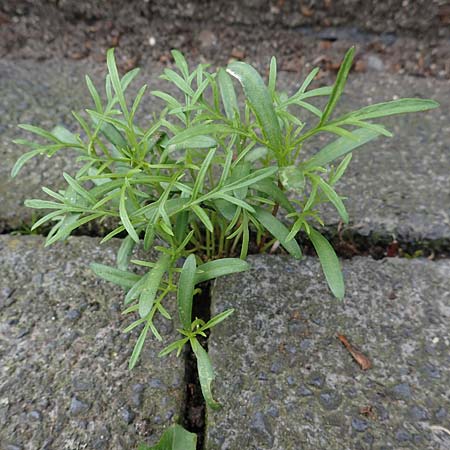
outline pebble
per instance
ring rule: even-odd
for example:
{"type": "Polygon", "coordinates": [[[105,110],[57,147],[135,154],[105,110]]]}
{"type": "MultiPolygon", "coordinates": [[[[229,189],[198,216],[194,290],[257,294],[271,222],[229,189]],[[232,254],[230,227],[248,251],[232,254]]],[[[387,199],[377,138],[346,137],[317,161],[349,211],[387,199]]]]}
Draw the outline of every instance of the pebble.
{"type": "Polygon", "coordinates": [[[89,405],[79,400],[75,397],[73,397],[71,401],[70,410],[71,415],[76,415],[81,414],[89,410],[89,405]]]}
{"type": "Polygon", "coordinates": [[[401,383],[393,387],[393,392],[396,398],[404,400],[407,400],[411,398],[411,390],[409,385],[405,383],[401,383]]]}
{"type": "Polygon", "coordinates": [[[429,418],[428,412],[424,409],[418,406],[413,406],[411,410],[411,415],[415,420],[422,421],[428,420],[429,418]]]}
{"type": "Polygon", "coordinates": [[[385,70],[385,66],[383,61],[377,56],[373,55],[369,55],[367,59],[367,67],[375,71],[380,71],[380,72],[385,70]]]}
{"type": "Polygon", "coordinates": [[[134,412],[131,409],[127,408],[123,408],[122,413],[121,412],[122,417],[125,422],[125,423],[130,424],[132,423],[136,416],[134,412]]]}
{"type": "Polygon", "coordinates": [[[338,408],[341,403],[341,397],[336,391],[328,390],[329,391],[322,392],[320,395],[320,402],[323,407],[328,410],[333,410],[338,408]]]}
{"type": "Polygon", "coordinates": [[[28,413],[28,417],[33,421],[40,421],[42,418],[41,412],[34,410],[28,413]]]}
{"type": "Polygon", "coordinates": [[[313,395],[313,392],[311,390],[304,386],[301,386],[298,390],[298,394],[304,397],[311,396],[313,395]]]}
{"type": "Polygon", "coordinates": [[[317,388],[321,388],[324,386],[325,380],[324,376],[316,373],[311,375],[308,381],[308,384],[317,388]]]}
{"type": "Polygon", "coordinates": [[[272,433],[271,427],[265,415],[261,412],[257,412],[253,417],[251,423],[251,427],[254,432],[261,437],[268,446],[272,447],[274,442],[274,437],[272,433]]]}
{"type": "Polygon", "coordinates": [[[368,427],[368,422],[362,419],[357,418],[353,418],[351,424],[353,429],[354,429],[359,432],[361,432],[365,431],[368,427]]]}
{"type": "Polygon", "coordinates": [[[202,30],[198,35],[197,39],[202,50],[209,50],[213,48],[217,45],[217,38],[215,34],[212,31],[208,30],[202,30]]]}
{"type": "Polygon", "coordinates": [[[80,318],[81,317],[81,313],[79,310],[75,309],[70,309],[72,310],[67,311],[65,315],[65,317],[69,320],[74,322],[80,318]]]}
{"type": "Polygon", "coordinates": [[[435,417],[438,419],[442,419],[447,417],[447,412],[445,408],[441,407],[435,412],[435,417]]]}
{"type": "Polygon", "coordinates": [[[397,431],[395,436],[397,441],[402,442],[410,441],[411,439],[411,434],[407,431],[403,429],[401,429],[397,431]]]}

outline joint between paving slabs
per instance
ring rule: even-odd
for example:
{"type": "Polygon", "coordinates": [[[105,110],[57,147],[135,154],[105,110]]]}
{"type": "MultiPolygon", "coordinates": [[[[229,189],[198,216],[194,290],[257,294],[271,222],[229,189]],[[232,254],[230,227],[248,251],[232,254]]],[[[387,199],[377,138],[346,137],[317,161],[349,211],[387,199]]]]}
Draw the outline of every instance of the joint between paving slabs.
{"type": "MultiPolygon", "coordinates": [[[[350,228],[343,230],[338,226],[330,226],[321,231],[332,245],[338,256],[346,259],[350,259],[356,256],[370,256],[375,259],[382,259],[386,257],[402,257],[411,258],[424,257],[430,259],[450,259],[450,238],[446,237],[435,239],[418,239],[396,238],[394,234],[379,232],[374,232],[367,234],[362,234],[350,228]]],[[[50,230],[50,226],[31,231],[31,224],[24,223],[14,228],[4,225],[0,229],[0,234],[46,236],[50,230]]],[[[76,236],[83,236],[101,238],[111,231],[95,223],[76,230],[71,235],[76,236]]],[[[315,256],[315,253],[305,233],[300,233],[297,239],[305,254],[315,256]]],[[[249,254],[258,254],[257,247],[249,248],[249,254]]],[[[124,238],[127,233],[123,232],[115,237],[124,238]]],[[[274,254],[281,252],[279,245],[274,254]]]]}
{"type": "MultiPolygon", "coordinates": [[[[190,347],[187,347],[184,354],[185,362],[185,405],[183,415],[183,421],[182,425],[189,431],[197,434],[197,450],[203,450],[205,442],[206,418],[206,405],[201,390],[197,369],[197,364],[195,356],[190,347]]],[[[211,318],[211,281],[201,285],[201,292],[195,296],[193,304],[192,319],[200,318],[206,322],[211,318]]],[[[205,350],[208,350],[208,343],[209,331],[206,338],[198,338],[205,350]]]]}

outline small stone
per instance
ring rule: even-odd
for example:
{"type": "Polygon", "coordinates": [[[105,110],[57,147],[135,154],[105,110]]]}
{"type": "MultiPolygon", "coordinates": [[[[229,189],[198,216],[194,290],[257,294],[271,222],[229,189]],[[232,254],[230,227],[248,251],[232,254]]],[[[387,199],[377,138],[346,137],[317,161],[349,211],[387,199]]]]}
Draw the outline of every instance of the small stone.
{"type": "Polygon", "coordinates": [[[279,417],[279,411],[277,407],[272,405],[267,411],[267,412],[270,416],[275,418],[279,417]]]}
{"type": "Polygon", "coordinates": [[[321,393],[319,398],[321,404],[325,409],[329,410],[333,410],[338,408],[341,403],[341,397],[336,391],[328,390],[326,391],[321,393]]]}
{"type": "Polygon", "coordinates": [[[384,71],[385,67],[385,66],[382,60],[377,56],[373,55],[369,55],[367,59],[367,67],[375,71],[384,71]]]}
{"type": "Polygon", "coordinates": [[[403,429],[401,429],[397,431],[395,436],[397,441],[402,442],[410,441],[411,439],[411,434],[407,431],[403,429]]]}
{"type": "Polygon", "coordinates": [[[28,413],[28,417],[33,421],[40,421],[42,418],[41,412],[34,410],[28,413]]]}
{"type": "Polygon", "coordinates": [[[427,375],[432,378],[437,379],[441,378],[441,371],[435,366],[429,363],[427,364],[426,364],[424,368],[427,375]]]}
{"type": "Polygon", "coordinates": [[[325,380],[324,376],[320,374],[314,373],[312,373],[308,381],[308,384],[317,388],[321,388],[324,386],[325,380]]]}
{"type": "Polygon", "coordinates": [[[267,381],[268,379],[267,375],[263,372],[260,372],[258,375],[258,380],[263,381],[267,381]]]}
{"type": "Polygon", "coordinates": [[[435,412],[435,417],[438,419],[443,419],[447,417],[447,410],[445,408],[441,407],[435,412]]]}
{"type": "Polygon", "coordinates": [[[429,416],[426,410],[418,406],[414,406],[411,410],[411,415],[415,420],[420,421],[424,421],[429,419],[429,416]]]}
{"type": "Polygon", "coordinates": [[[66,318],[71,321],[74,322],[80,318],[81,317],[81,313],[79,310],[75,309],[70,309],[72,310],[67,311],[65,315],[66,318]]]}
{"type": "Polygon", "coordinates": [[[11,444],[6,447],[6,450],[23,450],[23,447],[19,446],[20,445],[11,444]]]}
{"type": "Polygon", "coordinates": [[[280,373],[281,369],[282,369],[282,365],[278,362],[274,362],[271,367],[270,370],[271,372],[276,374],[280,373]]]}
{"type": "Polygon", "coordinates": [[[262,412],[257,412],[253,417],[251,423],[251,429],[260,437],[261,437],[268,446],[272,447],[274,442],[274,436],[273,436],[270,424],[265,416],[262,412]]]}
{"type": "Polygon", "coordinates": [[[368,427],[368,422],[362,419],[357,418],[353,418],[351,424],[354,429],[359,432],[361,432],[365,431],[368,427]]]}
{"type": "Polygon", "coordinates": [[[148,382],[150,383],[148,383],[151,388],[160,389],[158,390],[166,389],[166,387],[164,383],[161,380],[157,379],[153,379],[148,382]]]}
{"type": "Polygon", "coordinates": [[[131,397],[131,400],[133,404],[135,407],[139,407],[141,406],[143,401],[143,397],[142,393],[133,393],[131,397]]]}
{"type": "Polygon", "coordinates": [[[121,415],[126,424],[131,424],[135,418],[136,415],[135,414],[131,409],[127,408],[123,408],[121,415]]]}
{"type": "Polygon", "coordinates": [[[75,397],[73,397],[71,401],[70,409],[70,413],[73,415],[78,415],[88,411],[89,409],[89,405],[79,400],[75,397]]]}
{"type": "Polygon", "coordinates": [[[398,399],[407,400],[411,398],[411,390],[409,385],[405,383],[402,383],[395,386],[394,386],[393,390],[394,396],[398,399]]]}
{"type": "Polygon", "coordinates": [[[313,392],[305,386],[302,386],[298,389],[298,393],[299,395],[305,397],[314,395],[313,394],[313,392]]]}
{"type": "Polygon", "coordinates": [[[212,31],[208,30],[202,30],[199,34],[197,39],[202,50],[209,50],[213,48],[217,45],[217,38],[215,34],[212,31]]]}
{"type": "Polygon", "coordinates": [[[132,388],[133,393],[142,393],[144,391],[145,387],[145,385],[140,383],[133,385],[132,388]]]}
{"type": "Polygon", "coordinates": [[[290,376],[288,376],[287,379],[288,386],[289,385],[291,386],[295,384],[295,380],[294,377],[290,376]]]}

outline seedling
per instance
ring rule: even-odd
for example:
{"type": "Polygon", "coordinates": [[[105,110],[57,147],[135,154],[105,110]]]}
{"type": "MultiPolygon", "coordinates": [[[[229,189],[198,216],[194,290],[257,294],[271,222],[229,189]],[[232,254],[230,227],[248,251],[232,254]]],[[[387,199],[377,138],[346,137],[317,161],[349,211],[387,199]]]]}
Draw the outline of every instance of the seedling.
{"type": "MultiPolygon", "coordinates": [[[[63,149],[74,149],[82,166],[76,174],[63,173],[67,187],[57,192],[43,187],[49,200],[26,200],[27,207],[51,211],[35,223],[33,229],[51,221],[53,226],[47,237],[46,245],[65,239],[76,229],[92,221],[114,221],[117,225],[101,242],[126,234],[118,253],[116,268],[94,263],[91,268],[97,275],[125,288],[124,313],[134,317],[125,332],[141,327],[129,364],[131,370],[136,364],[147,336],[162,340],[154,321],[156,314],[177,322],[180,338],[164,347],[159,356],[175,352],[179,355],[186,345],[190,345],[197,358],[200,384],[207,406],[218,408],[211,391],[214,373],[209,357],[197,339],[232,314],[233,310],[224,311],[207,322],[192,316],[192,305],[201,284],[221,276],[248,270],[246,259],[251,246],[265,252],[276,242],[295,259],[302,259],[302,251],[295,237],[301,232],[309,237],[317,253],[331,292],[339,299],[344,298],[345,290],[339,261],[332,247],[320,231],[324,223],[317,208],[326,202],[332,204],[345,224],[349,219],[343,200],[335,188],[351,161],[352,152],[380,136],[393,136],[385,127],[371,121],[386,116],[427,110],[439,106],[434,100],[404,99],[373,105],[335,117],[333,112],[342,94],[354,57],[353,47],[346,54],[333,86],[309,88],[320,69],[314,69],[294,94],[290,96],[277,90],[277,69],[275,57],[271,59],[268,86],[252,65],[234,61],[226,68],[212,73],[204,63],[191,70],[181,52],[172,51],[176,69],[165,69],[162,78],[173,84],[181,94],[177,97],[161,90],[150,93],[165,102],[165,107],[150,124],[139,125],[135,116],[148,88],[144,85],[132,101],[128,99],[127,89],[138,73],[137,68],[120,77],[115,62],[113,48],[107,52],[108,72],[105,83],[105,103],[89,76],[86,81],[94,106],[80,114],[72,113],[83,133],[75,134],[60,126],[50,131],[31,125],[19,125],[23,129],[44,139],[45,144],[19,139],[15,141],[32,149],[19,158],[11,173],[15,177],[26,161],[37,155],[51,156],[63,149]],[[306,157],[303,150],[309,139],[320,133],[335,135],[336,139],[311,157],[306,157]],[[131,259],[135,246],[156,252],[158,257],[152,261],[131,259]],[[170,317],[166,304],[175,293],[179,318],[170,317]],[[241,85],[245,100],[241,106],[237,100],[236,85],[241,85]],[[313,103],[320,97],[328,99],[322,110],[313,103]],[[138,265],[145,273],[138,275],[129,268],[138,265]]],[[[170,431],[174,437],[180,433],[179,429],[170,431]]]]}

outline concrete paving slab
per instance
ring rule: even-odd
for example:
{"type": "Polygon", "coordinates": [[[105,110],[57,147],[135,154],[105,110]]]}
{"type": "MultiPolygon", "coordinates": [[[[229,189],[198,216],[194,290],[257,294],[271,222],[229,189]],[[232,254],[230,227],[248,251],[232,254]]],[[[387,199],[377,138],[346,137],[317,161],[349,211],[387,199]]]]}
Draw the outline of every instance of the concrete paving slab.
{"type": "MultiPolygon", "coordinates": [[[[123,292],[109,283],[97,279],[87,265],[92,261],[113,264],[118,241],[99,247],[99,240],[86,237],[71,238],[66,242],[44,249],[42,237],[20,236],[0,236],[0,394],[0,448],[29,450],[40,449],[74,449],[125,450],[135,449],[140,442],[153,443],[159,439],[163,429],[179,419],[184,407],[184,363],[182,358],[171,357],[162,359],[156,356],[163,346],[150,337],[143,350],[141,362],[132,372],[127,370],[128,361],[138,333],[125,334],[121,331],[131,322],[130,316],[123,316],[123,292]]],[[[171,338],[175,333],[170,323],[165,320],[158,325],[165,338],[171,338]]]]}
{"type": "MultiPolygon", "coordinates": [[[[381,138],[362,151],[355,152],[347,177],[341,181],[338,190],[349,199],[346,203],[350,214],[352,229],[361,234],[391,234],[406,241],[441,240],[450,245],[450,188],[448,181],[450,162],[450,129],[448,113],[450,109],[450,82],[426,78],[417,78],[376,73],[351,74],[346,96],[342,100],[341,111],[362,107],[369,103],[413,96],[433,98],[441,102],[441,108],[427,113],[391,118],[383,121],[396,134],[394,139],[381,138]]],[[[33,212],[22,205],[26,198],[44,196],[40,189],[41,184],[57,187],[65,184],[60,173],[64,170],[73,172],[74,160],[67,152],[53,158],[35,159],[26,166],[18,180],[8,179],[11,167],[23,150],[9,142],[14,136],[18,137],[17,123],[28,122],[50,127],[58,123],[71,125],[70,110],[83,108],[90,104],[83,80],[84,73],[89,73],[98,78],[104,68],[66,60],[45,62],[41,64],[30,61],[0,61],[0,110],[1,114],[0,133],[1,152],[3,163],[0,168],[0,194],[2,201],[0,212],[0,230],[17,229],[22,223],[31,221],[33,212]]],[[[281,89],[293,92],[303,78],[297,74],[282,72],[279,79],[281,89]]],[[[161,86],[157,76],[163,68],[145,69],[143,78],[154,88],[161,86]]],[[[322,141],[316,141],[304,147],[306,152],[311,153],[317,150],[322,141]]],[[[328,224],[337,224],[338,215],[334,212],[325,214],[328,224]]],[[[157,109],[157,102],[144,103],[144,113],[157,109]]]]}
{"type": "Polygon", "coordinates": [[[448,387],[450,380],[450,334],[448,325],[450,313],[450,262],[446,260],[432,262],[425,259],[386,259],[377,261],[367,258],[357,258],[344,262],[344,271],[347,282],[347,294],[343,303],[332,298],[323,280],[317,260],[313,257],[299,263],[282,256],[260,256],[251,258],[252,268],[250,272],[217,280],[212,294],[212,315],[230,307],[237,308],[232,317],[212,330],[209,340],[209,352],[217,372],[214,393],[224,406],[221,411],[207,413],[206,450],[236,450],[241,448],[258,450],[427,449],[446,449],[450,447],[450,437],[432,426],[449,428],[450,398],[448,387]],[[336,337],[337,332],[342,334],[370,360],[373,368],[363,371],[336,337]]]}

